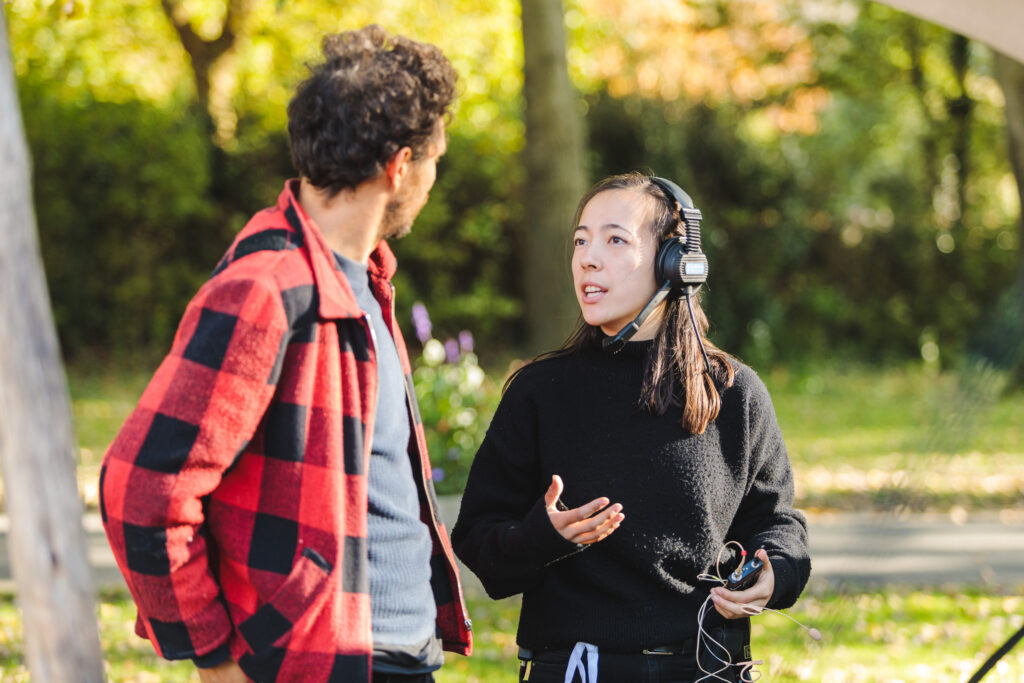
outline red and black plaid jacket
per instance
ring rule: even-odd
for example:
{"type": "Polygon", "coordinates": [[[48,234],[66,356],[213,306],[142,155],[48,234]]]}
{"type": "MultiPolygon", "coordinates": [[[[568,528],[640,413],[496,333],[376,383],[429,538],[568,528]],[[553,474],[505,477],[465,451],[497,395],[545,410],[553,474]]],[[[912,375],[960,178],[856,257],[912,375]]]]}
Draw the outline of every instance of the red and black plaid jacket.
{"type": "MultiPolygon", "coordinates": [[[[376,400],[376,366],[369,319],[360,309],[325,240],[298,205],[289,183],[274,206],[255,215],[187,308],[170,351],[105,456],[100,481],[102,518],[114,553],[138,607],[137,633],[149,639],[161,656],[172,659],[201,656],[227,643],[232,655],[250,678],[259,681],[368,681],[372,648],[367,546],[367,472],[376,400]]],[[[423,517],[433,537],[432,571],[439,626],[445,649],[469,655],[472,637],[448,535],[439,519],[423,429],[416,405],[406,347],[394,319],[392,277],[397,263],[383,241],[369,258],[372,288],[391,327],[405,374],[414,436],[410,443],[423,517]]]]}

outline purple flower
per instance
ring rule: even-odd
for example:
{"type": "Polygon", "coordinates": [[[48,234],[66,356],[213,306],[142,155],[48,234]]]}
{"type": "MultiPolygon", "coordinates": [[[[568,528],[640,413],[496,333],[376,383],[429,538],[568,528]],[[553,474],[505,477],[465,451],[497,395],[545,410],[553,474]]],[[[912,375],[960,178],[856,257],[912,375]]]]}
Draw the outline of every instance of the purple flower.
{"type": "Polygon", "coordinates": [[[443,469],[439,467],[434,467],[432,470],[432,475],[433,481],[438,482],[442,481],[445,477],[445,473],[443,469]]]}
{"type": "Polygon", "coordinates": [[[474,340],[472,335],[468,330],[464,330],[459,333],[458,338],[459,346],[462,351],[466,353],[472,353],[474,349],[474,340]]]}
{"type": "Polygon", "coordinates": [[[428,312],[424,304],[420,302],[416,302],[412,308],[412,318],[415,330],[415,334],[421,343],[425,343],[431,336],[432,326],[428,312]]]}
{"type": "Polygon", "coordinates": [[[459,344],[455,339],[449,338],[444,345],[446,358],[446,362],[453,364],[458,363],[460,356],[459,344]]]}

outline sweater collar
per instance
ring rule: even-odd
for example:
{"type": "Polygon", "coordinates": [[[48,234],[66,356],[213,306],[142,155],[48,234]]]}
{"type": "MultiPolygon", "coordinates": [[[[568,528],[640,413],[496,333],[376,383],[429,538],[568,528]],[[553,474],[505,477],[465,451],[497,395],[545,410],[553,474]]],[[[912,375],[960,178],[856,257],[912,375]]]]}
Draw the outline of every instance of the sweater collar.
{"type": "Polygon", "coordinates": [[[625,373],[629,376],[640,375],[645,369],[647,360],[654,346],[654,340],[632,341],[625,344],[620,351],[614,354],[604,349],[602,343],[607,337],[602,335],[586,350],[591,362],[602,369],[615,373],[625,373]]]}

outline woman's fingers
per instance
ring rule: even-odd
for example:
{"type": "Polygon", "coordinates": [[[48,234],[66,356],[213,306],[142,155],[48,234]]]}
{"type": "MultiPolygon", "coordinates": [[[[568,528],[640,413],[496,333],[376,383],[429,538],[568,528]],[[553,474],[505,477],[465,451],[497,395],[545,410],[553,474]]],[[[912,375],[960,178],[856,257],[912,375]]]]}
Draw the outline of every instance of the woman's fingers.
{"type": "MultiPolygon", "coordinates": [[[[575,514],[572,522],[577,523],[584,523],[589,519],[593,519],[594,514],[609,505],[609,499],[603,497],[594,500],[587,504],[576,509],[567,511],[575,514]]],[[[621,505],[616,504],[620,511],[621,505]]]]}
{"type": "Polygon", "coordinates": [[[600,498],[580,507],[563,511],[559,511],[548,507],[548,513],[555,528],[560,531],[574,524],[585,524],[600,516],[594,514],[609,505],[609,500],[606,498],[600,498]]]}
{"type": "Polygon", "coordinates": [[[721,588],[715,588],[711,590],[713,603],[717,611],[724,616],[731,619],[744,617],[759,613],[770,598],[770,591],[765,591],[764,587],[756,585],[745,591],[736,592],[721,588]]]}
{"type": "Polygon", "coordinates": [[[547,511],[554,527],[564,538],[577,543],[592,543],[605,537],[620,524],[624,516],[621,512],[622,508],[621,504],[608,505],[608,499],[597,499],[584,506],[564,511],[547,511]]]}
{"type": "Polygon", "coordinates": [[[604,537],[613,529],[608,528],[613,524],[617,526],[625,516],[621,514],[622,507],[619,503],[606,507],[596,514],[588,515],[587,510],[590,505],[561,513],[572,519],[581,519],[581,521],[570,522],[565,528],[567,538],[576,543],[593,542],[604,537]]]}
{"type": "Polygon", "coordinates": [[[714,592],[712,594],[712,598],[714,606],[717,612],[727,619],[734,619],[749,616],[740,604],[728,599],[722,594],[728,591],[722,591],[722,593],[714,592]]]}
{"type": "Polygon", "coordinates": [[[589,544],[601,541],[617,529],[625,518],[624,513],[618,512],[609,517],[608,519],[597,527],[590,531],[579,534],[569,539],[579,544],[589,544]]]}

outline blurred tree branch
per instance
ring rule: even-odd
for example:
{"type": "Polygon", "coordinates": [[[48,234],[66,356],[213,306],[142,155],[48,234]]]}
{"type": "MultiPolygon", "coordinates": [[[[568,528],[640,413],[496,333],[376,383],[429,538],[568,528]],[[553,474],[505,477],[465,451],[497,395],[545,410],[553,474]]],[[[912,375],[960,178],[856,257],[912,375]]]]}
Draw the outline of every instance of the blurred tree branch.
{"type": "Polygon", "coordinates": [[[234,47],[236,41],[241,34],[246,20],[253,7],[253,0],[228,0],[219,35],[212,39],[205,39],[197,33],[181,5],[174,0],[161,0],[161,7],[175,29],[182,45],[189,57],[197,94],[198,103],[207,117],[211,135],[217,133],[217,124],[214,114],[210,109],[212,94],[212,74],[219,60],[234,47]]]}

